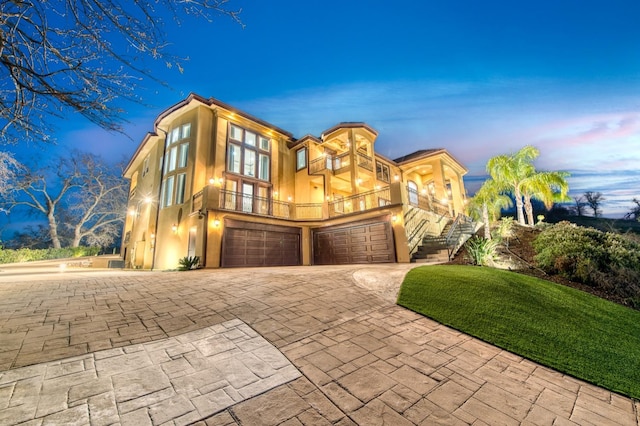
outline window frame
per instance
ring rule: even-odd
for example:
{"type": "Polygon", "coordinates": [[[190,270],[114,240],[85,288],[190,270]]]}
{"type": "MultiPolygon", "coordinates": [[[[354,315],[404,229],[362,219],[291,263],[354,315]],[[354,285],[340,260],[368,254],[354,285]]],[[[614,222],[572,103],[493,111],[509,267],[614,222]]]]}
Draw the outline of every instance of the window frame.
{"type": "Polygon", "coordinates": [[[390,183],[390,169],[389,165],[386,164],[379,161],[376,161],[376,179],[386,183],[390,183]],[[386,172],[386,179],[384,178],[385,176],[385,170],[386,172]]]}
{"type": "Polygon", "coordinates": [[[296,151],[296,172],[300,171],[306,168],[308,163],[307,158],[307,147],[303,147],[297,150],[296,151]],[[300,154],[304,154],[301,158],[300,154]],[[303,160],[301,164],[301,159],[303,160]]]}
{"type": "Polygon", "coordinates": [[[161,187],[161,193],[160,206],[162,209],[173,206],[184,204],[187,198],[187,170],[189,163],[189,154],[192,134],[191,129],[191,122],[177,125],[167,132],[164,157],[164,163],[161,187]]]}
{"type": "Polygon", "coordinates": [[[234,123],[229,123],[229,127],[227,139],[226,160],[226,172],[238,177],[239,180],[248,181],[253,180],[268,184],[271,184],[271,139],[256,131],[251,129],[247,129],[234,123]],[[267,158],[266,164],[261,159],[265,157],[267,158]],[[235,152],[240,152],[236,160],[235,152]],[[262,170],[264,165],[267,170],[262,170]],[[250,161],[252,155],[254,161],[250,161]],[[231,167],[235,165],[239,167],[231,167]]]}

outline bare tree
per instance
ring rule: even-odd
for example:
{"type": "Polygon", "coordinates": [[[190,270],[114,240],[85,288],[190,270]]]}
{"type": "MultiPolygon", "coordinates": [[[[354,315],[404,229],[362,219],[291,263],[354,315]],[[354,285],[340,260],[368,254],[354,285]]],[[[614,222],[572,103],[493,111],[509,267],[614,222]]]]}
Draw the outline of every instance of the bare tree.
{"type": "Polygon", "coordinates": [[[97,155],[75,152],[67,156],[59,159],[53,166],[34,171],[26,169],[13,184],[11,196],[3,198],[2,205],[9,210],[25,207],[32,213],[44,215],[47,219],[48,231],[51,244],[54,248],[61,248],[66,239],[74,247],[79,245],[84,238],[88,244],[109,244],[118,234],[121,229],[123,214],[126,209],[126,184],[120,176],[121,168],[109,168],[97,155]]]}
{"type": "Polygon", "coordinates": [[[194,17],[210,22],[215,15],[225,15],[238,22],[240,10],[231,10],[227,0],[76,0],[42,1],[38,0],[0,1],[0,142],[8,143],[28,140],[49,141],[55,119],[70,111],[78,112],[92,122],[108,130],[121,130],[122,113],[112,102],[119,97],[139,102],[134,90],[141,79],[152,79],[159,83],[150,70],[145,68],[143,59],[150,58],[182,70],[182,59],[168,52],[169,43],[166,39],[166,23],[180,23],[183,18],[194,17]]]}
{"type": "Polygon", "coordinates": [[[627,219],[639,220],[640,222],[640,200],[637,198],[633,198],[632,201],[635,204],[628,213],[625,214],[624,218],[627,219]]]}
{"type": "Polygon", "coordinates": [[[13,189],[11,183],[15,180],[17,172],[22,169],[23,166],[17,161],[11,153],[7,152],[0,152],[0,196],[2,196],[13,189]]]}
{"type": "Polygon", "coordinates": [[[584,197],[588,205],[593,211],[593,217],[599,217],[602,212],[600,208],[602,203],[605,199],[601,192],[596,192],[588,191],[584,193],[584,197]]]}
{"type": "Polygon", "coordinates": [[[81,191],[74,192],[70,197],[67,210],[68,214],[67,227],[72,230],[71,247],[77,247],[83,242],[89,245],[95,245],[103,247],[110,245],[121,232],[124,221],[128,196],[128,183],[117,171],[123,172],[120,164],[117,168],[110,167],[94,155],[83,155],[82,160],[82,169],[86,171],[80,180],[81,191]]]}
{"type": "Polygon", "coordinates": [[[571,209],[574,211],[577,216],[583,216],[585,212],[585,208],[587,204],[585,200],[584,196],[580,195],[581,196],[575,196],[573,197],[575,204],[571,209]]]}

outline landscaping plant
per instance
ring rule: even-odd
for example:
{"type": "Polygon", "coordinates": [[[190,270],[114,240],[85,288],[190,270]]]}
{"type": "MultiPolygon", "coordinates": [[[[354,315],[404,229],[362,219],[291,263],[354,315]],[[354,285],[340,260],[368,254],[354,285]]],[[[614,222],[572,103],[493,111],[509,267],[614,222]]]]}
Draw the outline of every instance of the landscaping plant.
{"type": "Polygon", "coordinates": [[[199,256],[188,256],[181,258],[179,261],[179,265],[178,270],[181,271],[186,271],[190,270],[195,269],[199,266],[199,262],[200,262],[199,256]]]}
{"type": "Polygon", "coordinates": [[[497,258],[497,242],[495,241],[476,236],[474,236],[465,243],[467,260],[474,265],[485,266],[492,266],[497,258]]]}

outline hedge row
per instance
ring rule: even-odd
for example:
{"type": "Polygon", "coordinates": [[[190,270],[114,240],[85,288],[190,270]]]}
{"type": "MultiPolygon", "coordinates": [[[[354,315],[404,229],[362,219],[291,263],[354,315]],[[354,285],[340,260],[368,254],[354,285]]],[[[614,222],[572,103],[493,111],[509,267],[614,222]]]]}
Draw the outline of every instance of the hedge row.
{"type": "Polygon", "coordinates": [[[0,264],[11,263],[17,263],[33,261],[56,259],[64,258],[88,256],[96,256],[100,251],[100,247],[73,247],[75,248],[45,249],[31,249],[25,248],[13,250],[9,250],[0,248],[0,264]]]}

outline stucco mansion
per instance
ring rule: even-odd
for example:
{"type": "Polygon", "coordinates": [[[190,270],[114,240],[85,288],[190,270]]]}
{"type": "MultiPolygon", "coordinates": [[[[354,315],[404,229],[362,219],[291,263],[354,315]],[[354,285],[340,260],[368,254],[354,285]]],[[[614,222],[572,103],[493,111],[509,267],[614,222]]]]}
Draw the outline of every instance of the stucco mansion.
{"type": "Polygon", "coordinates": [[[198,256],[203,268],[258,266],[409,262],[426,236],[437,236],[465,210],[466,195],[463,180],[466,169],[444,149],[424,149],[393,160],[375,152],[377,131],[365,123],[340,123],[317,136],[307,135],[297,139],[288,132],[215,99],[192,95],[163,112],[155,119],[153,131],[145,136],[123,174],[131,183],[122,247],[126,267],[145,269],[173,269],[184,256],[198,256]]]}

